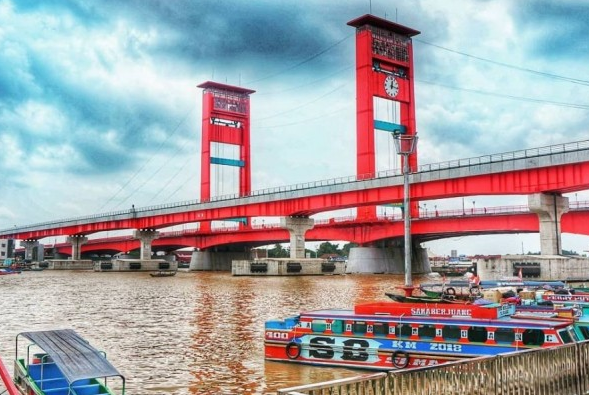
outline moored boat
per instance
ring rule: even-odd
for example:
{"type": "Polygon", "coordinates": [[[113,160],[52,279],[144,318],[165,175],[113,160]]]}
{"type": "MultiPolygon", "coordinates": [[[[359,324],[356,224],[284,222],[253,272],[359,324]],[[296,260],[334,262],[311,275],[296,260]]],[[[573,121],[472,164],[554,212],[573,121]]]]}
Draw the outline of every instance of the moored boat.
{"type": "Polygon", "coordinates": [[[422,367],[485,355],[491,355],[531,348],[555,346],[580,340],[573,329],[573,319],[547,318],[542,320],[511,317],[515,312],[515,304],[461,305],[421,303],[375,302],[356,306],[348,310],[331,309],[303,312],[298,315],[281,320],[266,321],[265,332],[265,358],[271,360],[330,366],[384,370],[422,367]]]}
{"type": "Polygon", "coordinates": [[[125,395],[125,378],[106,358],[103,353],[94,348],[83,338],[71,329],[19,333],[16,338],[16,354],[15,361],[14,382],[18,390],[24,395],[125,395]],[[115,391],[107,384],[107,379],[117,377],[120,390],[115,391]]]}
{"type": "Polygon", "coordinates": [[[176,274],[176,270],[158,270],[160,271],[152,272],[151,271],[150,276],[155,277],[168,277],[175,276],[176,274]]]}
{"type": "Polygon", "coordinates": [[[0,275],[1,275],[20,274],[21,272],[20,270],[16,270],[9,268],[2,268],[4,269],[0,269],[0,275]]]}
{"type": "Polygon", "coordinates": [[[455,280],[447,282],[437,283],[426,283],[420,284],[419,288],[425,295],[433,297],[440,297],[445,294],[448,295],[453,295],[458,298],[466,298],[480,295],[483,290],[502,288],[527,289],[544,289],[561,290],[566,289],[566,284],[561,281],[544,281],[524,280],[517,278],[512,279],[492,280],[471,281],[467,280],[455,280]]]}
{"type": "Polygon", "coordinates": [[[431,303],[454,304],[467,304],[472,302],[466,299],[456,299],[451,295],[443,294],[439,297],[425,296],[408,296],[391,293],[385,293],[386,296],[393,300],[397,302],[406,303],[431,303]]]}

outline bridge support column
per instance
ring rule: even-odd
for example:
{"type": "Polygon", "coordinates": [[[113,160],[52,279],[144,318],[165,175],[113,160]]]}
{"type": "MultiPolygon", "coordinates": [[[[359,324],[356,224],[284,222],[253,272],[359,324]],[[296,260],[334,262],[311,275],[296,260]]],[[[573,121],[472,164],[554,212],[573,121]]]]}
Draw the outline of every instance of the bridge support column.
{"type": "MultiPolygon", "coordinates": [[[[374,273],[405,274],[404,253],[404,248],[402,241],[390,245],[387,245],[351,248],[346,269],[346,273],[374,273]]],[[[431,269],[426,249],[422,247],[418,241],[413,241],[411,258],[412,273],[417,274],[430,273],[431,269]]]]}
{"type": "Polygon", "coordinates": [[[562,255],[561,232],[561,218],[563,214],[569,211],[569,203],[568,198],[555,194],[534,194],[528,196],[528,203],[530,210],[538,215],[539,219],[539,226],[541,246],[541,255],[562,255]]]}
{"type": "Polygon", "coordinates": [[[68,236],[66,241],[72,245],[72,250],[71,259],[74,260],[80,260],[81,258],[81,249],[82,245],[86,243],[88,240],[88,238],[82,235],[71,235],[73,236],[68,236]]]}
{"type": "MultiPolygon", "coordinates": [[[[22,241],[21,242],[21,246],[25,248],[25,253],[24,260],[38,261],[39,252],[38,250],[41,245],[40,244],[38,240],[24,240],[22,241]]],[[[40,260],[42,261],[44,257],[44,253],[42,251],[41,255],[41,259],[40,260]]]]}
{"type": "Polygon", "coordinates": [[[290,258],[295,259],[301,259],[305,258],[305,235],[306,231],[313,228],[314,224],[314,220],[306,217],[283,217],[281,220],[281,226],[289,230],[290,236],[290,258]]]}
{"type": "Polygon", "coordinates": [[[193,252],[189,268],[190,271],[227,271],[231,272],[232,268],[232,262],[235,260],[246,260],[250,259],[251,253],[250,251],[216,251],[213,249],[204,249],[206,250],[195,251],[193,252]]]}
{"type": "Polygon", "coordinates": [[[150,260],[152,254],[151,245],[153,240],[158,238],[160,233],[155,230],[151,229],[141,229],[133,231],[133,238],[140,240],[140,247],[141,245],[140,254],[140,260],[150,260]]]}

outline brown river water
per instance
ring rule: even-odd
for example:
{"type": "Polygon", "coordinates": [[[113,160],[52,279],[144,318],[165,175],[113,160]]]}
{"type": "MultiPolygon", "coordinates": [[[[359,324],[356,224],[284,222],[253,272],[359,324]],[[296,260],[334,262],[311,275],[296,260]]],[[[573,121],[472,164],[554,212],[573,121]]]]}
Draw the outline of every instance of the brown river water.
{"type": "MultiPolygon", "coordinates": [[[[15,336],[24,331],[72,328],[97,348],[106,351],[109,359],[127,379],[127,395],[205,394],[275,394],[278,389],[364,374],[367,371],[308,366],[264,360],[264,322],[269,319],[282,318],[306,309],[351,307],[355,303],[388,299],[384,294],[403,284],[404,277],[395,275],[357,275],[289,277],[235,277],[225,272],[180,272],[174,277],[153,278],[147,273],[102,273],[90,271],[60,271],[47,270],[40,272],[24,272],[18,275],[0,276],[0,356],[12,374],[15,336]]],[[[415,277],[413,282],[432,281],[437,277],[415,277]]]]}

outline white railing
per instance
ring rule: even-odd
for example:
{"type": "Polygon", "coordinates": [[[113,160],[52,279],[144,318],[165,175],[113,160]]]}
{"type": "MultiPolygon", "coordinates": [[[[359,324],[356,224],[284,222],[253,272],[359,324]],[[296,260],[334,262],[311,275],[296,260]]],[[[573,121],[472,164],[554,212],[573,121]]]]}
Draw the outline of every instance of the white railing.
{"type": "MultiPolygon", "coordinates": [[[[0,233],[5,234],[24,232],[33,229],[46,226],[56,226],[78,221],[87,222],[91,220],[106,219],[110,217],[132,214],[136,215],[140,213],[193,206],[199,204],[223,201],[288,192],[300,191],[320,187],[346,184],[374,179],[397,176],[402,176],[401,171],[397,169],[378,172],[377,174],[356,175],[276,187],[253,191],[247,195],[243,196],[236,194],[218,196],[205,200],[191,200],[116,211],[112,212],[45,222],[20,227],[1,229],[0,233]]],[[[584,141],[574,142],[502,153],[448,161],[430,164],[420,165],[416,173],[436,171],[447,169],[485,164],[562,153],[566,153],[585,150],[589,150],[589,139],[584,141]]]]}

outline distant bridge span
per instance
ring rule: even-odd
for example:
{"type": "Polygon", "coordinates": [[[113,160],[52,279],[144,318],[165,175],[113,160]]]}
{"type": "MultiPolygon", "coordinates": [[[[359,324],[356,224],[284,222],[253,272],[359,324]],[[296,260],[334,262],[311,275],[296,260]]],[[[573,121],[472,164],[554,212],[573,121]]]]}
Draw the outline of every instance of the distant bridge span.
{"type": "MultiPolygon", "coordinates": [[[[19,239],[37,239],[60,235],[85,235],[102,231],[126,229],[158,229],[187,223],[247,217],[270,216],[309,216],[320,212],[355,207],[403,202],[403,175],[398,171],[389,171],[363,177],[356,176],[256,191],[245,197],[223,196],[204,202],[184,202],[50,222],[1,230],[0,237],[11,237],[19,239]]],[[[418,170],[410,175],[412,200],[427,200],[476,195],[525,195],[539,193],[567,193],[589,189],[589,140],[445,162],[420,166],[418,170]]],[[[420,230],[416,220],[414,232],[420,230]]]]}
{"type": "MultiPolygon", "coordinates": [[[[537,215],[530,212],[527,206],[503,206],[461,210],[430,211],[428,215],[413,221],[412,232],[421,242],[450,237],[491,234],[538,233],[539,227],[537,215]]],[[[254,225],[250,229],[228,228],[204,232],[194,229],[182,231],[162,232],[159,238],[153,241],[152,247],[154,251],[164,251],[168,252],[187,247],[204,249],[216,246],[243,244],[249,246],[289,242],[289,232],[276,224],[254,225]]],[[[315,227],[306,233],[305,238],[309,241],[342,240],[363,244],[403,236],[403,224],[401,215],[383,217],[370,221],[358,221],[352,217],[334,218],[327,220],[317,220],[315,227]]],[[[110,253],[129,251],[140,248],[139,241],[130,235],[99,239],[90,239],[82,248],[83,253],[99,252],[110,253]]],[[[562,232],[589,235],[589,201],[572,202],[571,211],[562,216],[562,232]]],[[[68,243],[60,243],[54,246],[60,254],[70,254],[72,246],[68,243]]]]}

